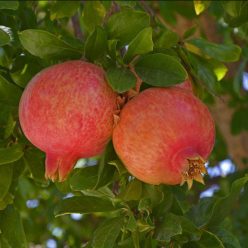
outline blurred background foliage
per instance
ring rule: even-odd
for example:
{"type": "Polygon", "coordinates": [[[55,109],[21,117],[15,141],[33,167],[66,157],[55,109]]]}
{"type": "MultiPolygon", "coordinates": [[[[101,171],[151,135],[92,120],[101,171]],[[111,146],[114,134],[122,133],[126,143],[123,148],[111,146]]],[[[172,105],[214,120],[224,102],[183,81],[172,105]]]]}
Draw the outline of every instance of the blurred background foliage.
{"type": "Polygon", "coordinates": [[[0,247],[50,247],[93,247],[100,248],[123,247],[183,247],[230,248],[247,247],[248,240],[248,190],[247,183],[248,143],[248,1],[134,1],[0,1],[0,247]],[[70,59],[83,59],[100,65],[107,70],[107,78],[112,88],[121,94],[135,86],[136,78],[132,72],[133,67],[144,82],[140,90],[154,86],[167,87],[181,82],[189,76],[193,83],[195,94],[208,104],[216,123],[216,141],[214,150],[207,164],[208,174],[205,178],[205,185],[195,183],[192,189],[188,190],[186,186],[147,185],[130,176],[114,152],[111,142],[102,156],[79,160],[69,179],[63,183],[54,183],[46,181],[44,177],[44,154],[32,146],[23,135],[18,120],[18,103],[23,90],[31,78],[43,68],[70,59]]]}

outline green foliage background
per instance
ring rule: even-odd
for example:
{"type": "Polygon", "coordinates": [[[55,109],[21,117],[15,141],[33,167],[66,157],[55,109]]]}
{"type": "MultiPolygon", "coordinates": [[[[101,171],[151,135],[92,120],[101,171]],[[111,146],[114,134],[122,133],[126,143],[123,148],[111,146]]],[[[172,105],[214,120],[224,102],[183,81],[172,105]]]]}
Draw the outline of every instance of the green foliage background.
{"type": "MultiPolygon", "coordinates": [[[[116,155],[110,142],[102,156],[80,160],[67,181],[63,183],[51,183],[44,179],[44,154],[29,143],[22,133],[18,120],[18,103],[23,90],[31,78],[39,71],[53,64],[72,59],[83,59],[101,65],[107,72],[107,78],[112,88],[121,94],[134,87],[136,83],[136,79],[130,68],[135,68],[138,75],[144,82],[141,89],[156,86],[166,87],[183,82],[189,75],[193,82],[195,94],[211,107],[214,107],[216,99],[228,95],[228,104],[234,110],[230,130],[234,136],[248,130],[248,95],[242,85],[243,72],[247,69],[248,53],[248,1],[39,1],[0,1],[0,247],[8,248],[31,247],[36,244],[50,247],[47,241],[51,239],[55,240],[58,247],[93,247],[100,248],[123,247],[147,248],[164,247],[214,248],[225,247],[230,248],[247,247],[248,223],[248,193],[246,169],[236,171],[225,177],[216,177],[206,176],[206,186],[195,183],[190,192],[185,186],[147,185],[129,175],[116,155]],[[222,43],[215,43],[208,41],[205,31],[200,24],[199,16],[206,14],[214,18],[217,32],[222,36],[222,43]],[[195,24],[178,36],[177,18],[179,15],[195,24]],[[200,198],[202,192],[212,186],[219,187],[212,197],[200,198]],[[235,73],[226,78],[228,63],[236,62],[235,73]],[[71,218],[71,213],[82,213],[79,219],[71,218]]],[[[218,165],[221,161],[230,157],[224,137],[217,127],[216,145],[209,161],[210,168],[218,165]]],[[[242,159],[245,165],[248,156],[242,159]]]]}

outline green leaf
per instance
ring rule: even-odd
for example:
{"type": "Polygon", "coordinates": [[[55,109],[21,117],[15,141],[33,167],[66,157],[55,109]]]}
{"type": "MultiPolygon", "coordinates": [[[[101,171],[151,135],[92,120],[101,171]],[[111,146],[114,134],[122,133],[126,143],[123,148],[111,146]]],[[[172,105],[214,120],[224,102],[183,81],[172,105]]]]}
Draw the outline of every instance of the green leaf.
{"type": "Polygon", "coordinates": [[[140,11],[136,11],[132,9],[124,9],[119,12],[114,14],[110,17],[108,22],[107,24],[107,28],[109,36],[112,39],[117,39],[120,41],[120,45],[122,46],[131,42],[140,31],[141,30],[149,26],[150,24],[150,20],[149,15],[144,12],[140,11]],[[132,25],[127,25],[129,23],[132,25]]]}
{"type": "Polygon", "coordinates": [[[38,182],[44,183],[46,180],[44,176],[45,174],[45,154],[39,150],[34,148],[30,148],[26,150],[24,156],[26,164],[29,169],[33,179],[38,182]]]}
{"type": "Polygon", "coordinates": [[[89,196],[76,196],[69,198],[65,199],[58,203],[58,204],[55,209],[55,217],[67,214],[76,213],[89,213],[102,212],[106,212],[116,210],[110,201],[101,198],[89,196]]]}
{"type": "Polygon", "coordinates": [[[6,166],[0,165],[0,201],[3,200],[3,199],[6,195],[7,194],[12,181],[13,169],[13,167],[11,166],[6,166]]]}
{"type": "Polygon", "coordinates": [[[117,158],[116,157],[112,142],[109,142],[105,149],[104,153],[103,153],[99,162],[98,170],[97,175],[97,182],[95,186],[95,188],[98,188],[108,184],[111,183],[111,179],[113,178],[114,171],[112,167],[112,166],[109,165],[108,162],[113,160],[117,158]]]}
{"type": "Polygon", "coordinates": [[[5,148],[0,148],[0,165],[7,164],[14,162],[20,159],[23,155],[23,147],[21,145],[15,144],[17,145],[12,145],[11,147],[5,148]]]}
{"type": "Polygon", "coordinates": [[[107,36],[104,29],[100,27],[96,27],[96,28],[88,37],[85,44],[85,51],[84,49],[85,56],[88,60],[93,61],[102,56],[106,53],[108,45],[107,36]]]}
{"type": "Polygon", "coordinates": [[[118,196],[125,201],[139,200],[141,198],[142,192],[142,182],[136,179],[134,179],[128,184],[126,190],[118,196]]]}
{"type": "Polygon", "coordinates": [[[11,247],[7,240],[3,237],[2,236],[1,234],[0,237],[0,247],[3,248],[11,248],[11,247]]]}
{"type": "Polygon", "coordinates": [[[172,47],[178,44],[179,38],[178,34],[169,30],[163,30],[163,31],[157,40],[155,44],[155,47],[159,50],[167,49],[172,47]]]}
{"type": "Polygon", "coordinates": [[[28,29],[21,32],[19,32],[19,38],[23,47],[29,52],[33,55],[45,59],[45,58],[49,59],[54,58],[63,58],[67,57],[78,58],[80,57],[81,51],[74,48],[64,41],[58,38],[54,35],[53,34],[43,30],[33,29],[28,29]]]}
{"type": "Polygon", "coordinates": [[[137,223],[138,231],[141,232],[149,232],[155,228],[155,227],[147,222],[148,221],[142,220],[138,220],[137,223]]]}
{"type": "Polygon", "coordinates": [[[226,197],[210,198],[205,198],[201,199],[199,203],[194,207],[192,209],[189,213],[189,218],[191,218],[195,222],[197,226],[201,227],[206,226],[214,227],[214,228],[221,224],[222,222],[225,218],[231,212],[232,208],[240,194],[240,191],[248,181],[248,176],[244,176],[246,177],[240,178],[238,179],[233,182],[231,188],[230,193],[225,196],[226,197]]]}
{"type": "Polygon", "coordinates": [[[245,23],[247,23],[248,17],[248,5],[247,1],[243,0],[245,1],[221,1],[221,2],[226,13],[225,13],[226,15],[224,17],[225,21],[232,27],[240,26],[241,25],[245,23]]]}
{"type": "Polygon", "coordinates": [[[4,9],[17,10],[19,6],[19,2],[17,1],[0,1],[0,9],[4,9]]]}
{"type": "Polygon", "coordinates": [[[239,197],[240,193],[241,190],[248,181],[248,176],[245,176],[245,177],[235,180],[232,184],[230,193],[226,196],[219,199],[218,199],[214,205],[212,212],[211,217],[208,223],[209,226],[216,226],[221,223],[224,219],[231,211],[232,207],[236,202],[237,198],[239,197]]]}
{"type": "Polygon", "coordinates": [[[115,196],[111,190],[108,186],[104,186],[97,189],[98,190],[92,189],[94,190],[88,189],[80,191],[85,195],[88,196],[91,196],[101,198],[105,198],[109,200],[111,200],[116,197],[115,196]]]}
{"type": "Polygon", "coordinates": [[[235,93],[239,96],[240,96],[241,90],[242,88],[243,90],[243,77],[245,70],[246,65],[248,61],[248,57],[246,58],[241,61],[240,61],[239,65],[236,69],[236,71],[235,75],[233,79],[233,88],[235,93]]]}
{"type": "Polygon", "coordinates": [[[159,54],[155,54],[145,55],[139,59],[135,67],[136,72],[141,79],[146,83],[150,85],[164,87],[169,86],[183,82],[187,77],[187,73],[183,66],[178,62],[178,60],[171,56],[163,54],[157,53],[159,54]]]}
{"type": "Polygon", "coordinates": [[[104,5],[99,1],[86,1],[84,4],[83,17],[83,21],[86,28],[89,33],[90,33],[94,30],[97,25],[101,25],[102,22],[104,17],[105,17],[106,11],[104,5]]]}
{"type": "Polygon", "coordinates": [[[199,0],[194,0],[194,6],[196,14],[198,15],[205,11],[209,6],[211,2],[212,1],[208,1],[204,0],[205,1],[199,0]]]}
{"type": "Polygon", "coordinates": [[[0,102],[13,106],[18,106],[20,97],[21,97],[22,93],[22,92],[19,87],[16,86],[16,85],[9,83],[1,74],[0,77],[0,102]]]}
{"type": "Polygon", "coordinates": [[[142,198],[143,196],[145,199],[149,199],[151,202],[151,206],[153,207],[157,205],[163,201],[164,199],[164,194],[161,189],[160,186],[145,184],[143,186],[142,198]]]}
{"type": "Polygon", "coordinates": [[[136,83],[136,78],[132,72],[125,68],[110,67],[107,71],[106,75],[108,83],[109,83],[113,90],[119,93],[121,93],[125,92],[134,87],[135,87],[136,83]]]}
{"type": "Polygon", "coordinates": [[[214,234],[206,230],[203,230],[203,233],[200,240],[196,242],[192,243],[192,248],[193,247],[195,247],[193,244],[197,244],[196,248],[197,247],[204,248],[210,248],[208,247],[215,248],[225,248],[223,244],[219,238],[214,234]]]}
{"type": "Polygon", "coordinates": [[[137,227],[137,223],[135,218],[133,214],[132,213],[129,217],[128,221],[126,225],[126,229],[132,232],[136,231],[137,227]]]}
{"type": "Polygon", "coordinates": [[[123,1],[118,1],[118,3],[120,6],[124,6],[133,7],[136,5],[136,1],[129,1],[121,0],[123,1]]]}
{"type": "Polygon", "coordinates": [[[200,39],[193,39],[189,42],[200,49],[205,54],[219,61],[228,62],[233,62],[239,60],[241,51],[240,47],[236,45],[232,44],[216,44],[208,41],[202,38],[198,38],[200,39]]]}
{"type": "Polygon", "coordinates": [[[183,35],[183,39],[187,39],[193,35],[194,35],[194,34],[196,31],[197,27],[195,26],[193,26],[191,27],[185,31],[183,35]]]}
{"type": "Polygon", "coordinates": [[[196,241],[200,239],[201,237],[201,233],[200,229],[197,228],[189,219],[182,216],[180,216],[181,226],[183,230],[183,235],[186,235],[188,239],[188,240],[192,241],[196,241]]]}
{"type": "Polygon", "coordinates": [[[128,49],[124,57],[124,62],[128,63],[135,55],[139,55],[147,53],[153,50],[152,30],[151,26],[140,31],[137,35],[130,43],[128,46],[128,49]]]}
{"type": "Polygon", "coordinates": [[[171,213],[168,213],[165,217],[164,215],[164,220],[162,224],[160,225],[156,231],[156,239],[160,241],[164,241],[168,242],[172,239],[171,238],[177,235],[182,234],[182,229],[181,225],[180,220],[177,216],[171,213]]]}
{"type": "Polygon", "coordinates": [[[60,2],[55,2],[52,6],[50,12],[51,13],[50,16],[51,20],[58,19],[66,17],[70,17],[74,15],[75,11],[76,12],[80,5],[80,2],[78,1],[58,1],[60,2]]]}
{"type": "Polygon", "coordinates": [[[118,40],[108,40],[108,52],[112,59],[115,60],[116,60],[116,53],[118,40]]]}
{"type": "Polygon", "coordinates": [[[12,114],[10,113],[9,113],[5,128],[4,133],[4,139],[5,139],[9,138],[12,134],[14,130],[16,123],[16,122],[13,118],[12,114]]]}
{"type": "Polygon", "coordinates": [[[193,54],[189,54],[189,59],[199,79],[203,80],[203,81],[207,87],[207,89],[212,90],[214,93],[217,85],[217,78],[213,70],[213,66],[211,66],[207,60],[193,54]]]}
{"type": "Polygon", "coordinates": [[[4,198],[0,200],[0,210],[4,210],[8,205],[13,204],[13,202],[14,196],[12,194],[8,193],[7,193],[4,198]]]}
{"type": "Polygon", "coordinates": [[[93,189],[97,182],[98,177],[97,173],[98,171],[98,167],[96,166],[90,166],[80,169],[75,169],[75,170],[69,180],[72,190],[80,190],[93,189]]]}
{"type": "Polygon", "coordinates": [[[135,231],[131,233],[132,238],[133,242],[133,247],[136,248],[140,248],[140,233],[137,231],[135,231]]]}
{"type": "Polygon", "coordinates": [[[12,65],[10,75],[13,80],[16,84],[22,88],[25,88],[29,81],[39,72],[47,65],[41,65],[42,61],[42,60],[32,56],[31,59],[28,54],[24,55],[25,54],[20,54],[22,55],[17,56],[13,62],[12,65]]]}
{"type": "Polygon", "coordinates": [[[212,210],[214,206],[216,199],[212,197],[210,198],[204,198],[200,199],[199,203],[190,210],[188,214],[188,217],[193,220],[193,221],[198,227],[202,227],[206,225],[211,217],[212,210]]]}
{"type": "Polygon", "coordinates": [[[7,241],[10,246],[10,247],[27,248],[28,246],[27,244],[25,235],[24,230],[19,212],[12,206],[10,206],[0,214],[0,220],[1,218],[0,224],[1,236],[7,241]]]}
{"type": "Polygon", "coordinates": [[[2,26],[0,24],[0,46],[3,46],[9,44],[12,38],[11,37],[12,35],[10,29],[8,27],[2,26]]]}
{"type": "Polygon", "coordinates": [[[247,131],[248,129],[248,117],[247,119],[248,113],[248,108],[238,108],[234,113],[232,117],[231,124],[231,130],[232,134],[236,135],[243,131],[247,131]]]}
{"type": "Polygon", "coordinates": [[[106,220],[97,228],[93,235],[92,246],[94,248],[109,248],[116,247],[116,243],[115,243],[121,231],[121,230],[123,223],[123,217],[117,217],[115,218],[106,220]]]}
{"type": "Polygon", "coordinates": [[[216,231],[218,232],[215,232],[219,238],[223,243],[224,247],[231,248],[241,248],[241,246],[239,242],[238,237],[236,236],[228,230],[224,229],[226,228],[222,228],[218,230],[216,231]]]}
{"type": "Polygon", "coordinates": [[[114,166],[115,166],[118,171],[119,175],[123,175],[123,174],[127,173],[127,170],[123,164],[118,158],[117,160],[114,160],[107,163],[114,166]]]}

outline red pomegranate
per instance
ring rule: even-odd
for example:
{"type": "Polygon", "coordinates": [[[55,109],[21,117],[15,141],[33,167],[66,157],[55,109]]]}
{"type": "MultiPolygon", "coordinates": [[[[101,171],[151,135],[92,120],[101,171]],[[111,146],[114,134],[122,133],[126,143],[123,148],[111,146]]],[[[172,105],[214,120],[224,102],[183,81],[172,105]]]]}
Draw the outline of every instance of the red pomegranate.
{"type": "Polygon", "coordinates": [[[104,77],[104,72],[99,66],[81,61],[69,61],[64,63],[58,64],[45,69],[36,75],[27,86],[21,98],[19,109],[20,123],[24,133],[30,141],[37,147],[46,152],[46,177],[52,180],[64,180],[73,167],[76,161],[80,158],[90,157],[101,153],[112,134],[114,120],[113,115],[117,107],[116,102],[116,95],[107,84],[104,77]]]}
{"type": "Polygon", "coordinates": [[[186,181],[190,188],[194,179],[202,183],[202,174],[206,172],[204,164],[212,149],[214,144],[215,132],[214,122],[206,106],[189,91],[178,87],[171,87],[169,88],[150,88],[142,92],[125,105],[120,115],[120,120],[113,132],[113,144],[118,155],[132,175],[147,183],[154,184],[159,184],[163,183],[172,185],[184,183],[186,181]]]}
{"type": "Polygon", "coordinates": [[[176,86],[182,88],[186,90],[188,90],[192,92],[193,92],[193,89],[191,81],[188,79],[183,82],[179,84],[175,85],[176,86]]]}

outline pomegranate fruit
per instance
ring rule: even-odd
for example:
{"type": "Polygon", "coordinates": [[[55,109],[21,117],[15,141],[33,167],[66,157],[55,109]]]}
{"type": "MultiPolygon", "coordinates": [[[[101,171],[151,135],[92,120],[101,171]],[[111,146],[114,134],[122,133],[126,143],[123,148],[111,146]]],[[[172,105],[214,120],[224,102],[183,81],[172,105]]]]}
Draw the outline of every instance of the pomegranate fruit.
{"type": "Polygon", "coordinates": [[[209,111],[205,105],[189,91],[178,87],[170,87],[168,88],[150,88],[142,92],[127,103],[122,110],[119,121],[113,132],[113,141],[114,147],[118,155],[125,165],[130,173],[142,181],[152,184],[161,184],[161,183],[173,185],[187,182],[190,188],[194,179],[203,183],[202,175],[206,172],[204,164],[214,145],[215,131],[214,123],[209,111]]]}
{"type": "Polygon", "coordinates": [[[112,134],[114,121],[113,115],[117,108],[116,99],[117,96],[108,85],[105,80],[105,75],[103,70],[96,65],[76,60],[55,65],[43,70],[32,79],[26,88],[21,99],[19,109],[20,123],[23,131],[26,136],[34,145],[42,150],[46,153],[46,177],[52,180],[64,180],[73,167],[76,161],[80,158],[90,157],[101,153],[112,134]]]}
{"type": "Polygon", "coordinates": [[[182,88],[186,90],[188,90],[192,92],[193,92],[193,89],[191,81],[188,79],[183,82],[179,84],[175,85],[176,86],[182,88]]]}

